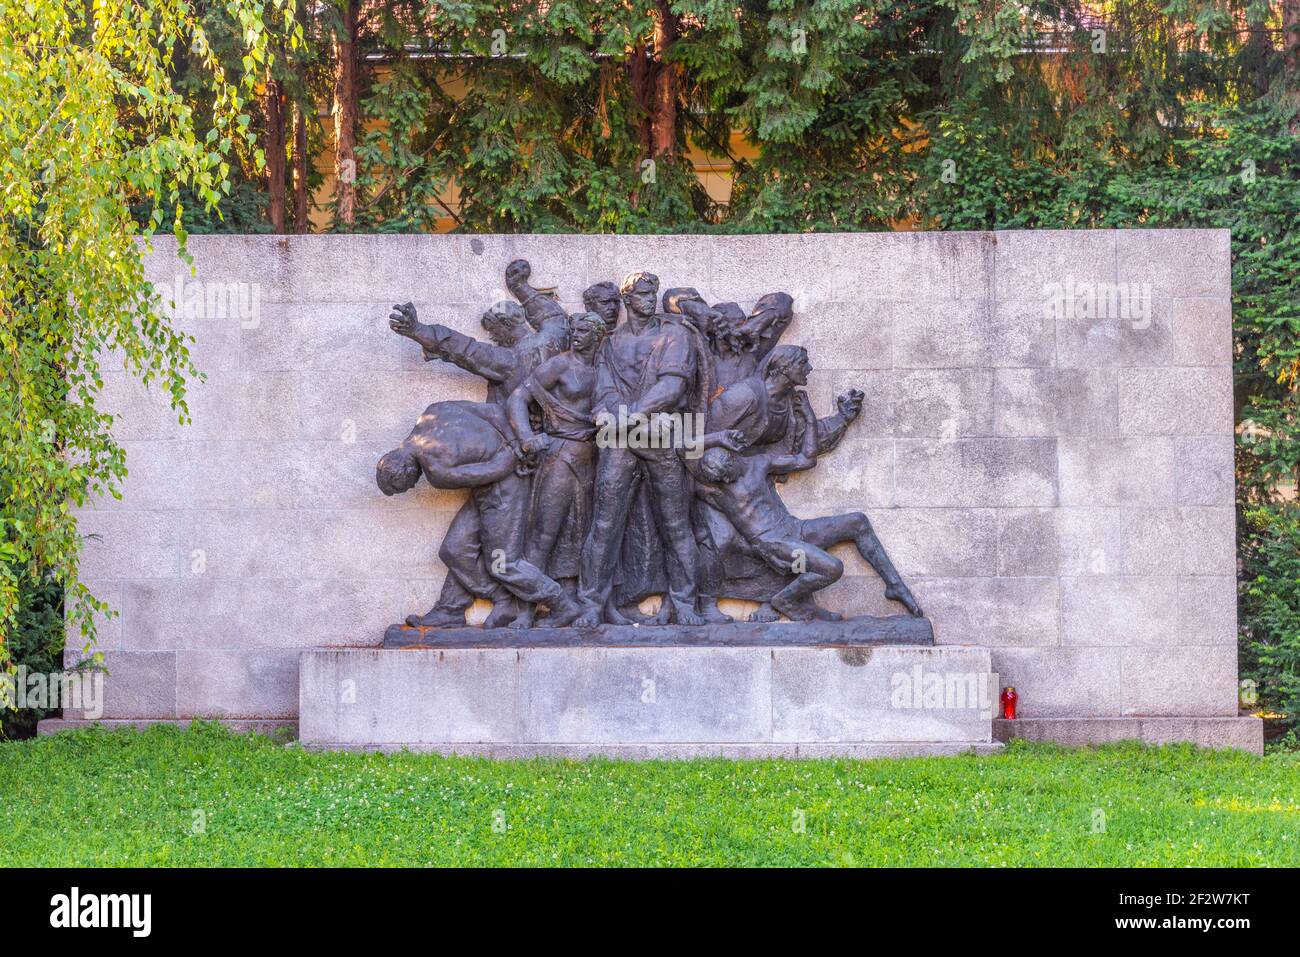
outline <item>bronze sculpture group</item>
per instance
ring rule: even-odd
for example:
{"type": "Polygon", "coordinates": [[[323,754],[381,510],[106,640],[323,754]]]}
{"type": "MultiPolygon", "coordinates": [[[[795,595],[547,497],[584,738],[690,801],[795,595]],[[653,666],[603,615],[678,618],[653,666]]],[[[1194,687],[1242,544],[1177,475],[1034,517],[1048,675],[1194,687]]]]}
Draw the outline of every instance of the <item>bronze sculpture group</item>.
{"type": "Polygon", "coordinates": [[[551,291],[531,286],[529,263],[518,259],[506,268],[506,285],[517,301],[496,302],[481,318],[488,342],[419,320],[411,303],[394,307],[389,327],[422,346],[425,358],[449,361],[488,380],[487,401],[438,401],[428,407],[402,445],[380,458],[376,482],[387,496],[411,489],[423,475],[436,488],[469,490],[469,499],[454,517],[438,553],[448,570],[438,601],[428,613],[406,618],[409,628],[464,628],[466,611],[477,597],[492,603],[484,628],[575,627],[636,624],[691,626],[731,621],[717,606],[722,597],[757,601],[749,621],[839,619],[815,602],[815,593],[842,577],[843,565],[827,549],[851,542],[885,583],[885,595],[918,617],[921,610],[862,512],[799,520],[786,509],[776,485],[833,450],[862,409],[863,394],[854,389],[837,397],[837,412],[818,419],[805,390],[811,366],[804,348],[779,344],[794,315],[792,298],[783,292],[762,296],[748,314],[736,303],[709,304],[691,287],[660,291],[658,278],[644,271],[589,287],[582,295],[585,311],[568,316],[551,291]],[[644,616],[638,606],[650,596],[663,596],[657,613],[644,616]]]}

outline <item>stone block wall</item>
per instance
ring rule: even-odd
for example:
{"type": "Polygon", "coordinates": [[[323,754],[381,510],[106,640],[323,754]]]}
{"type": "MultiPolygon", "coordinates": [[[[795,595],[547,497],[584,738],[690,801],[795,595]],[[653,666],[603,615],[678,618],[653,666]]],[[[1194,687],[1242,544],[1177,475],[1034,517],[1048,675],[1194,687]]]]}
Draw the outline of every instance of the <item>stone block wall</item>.
{"type": "MultiPolygon", "coordinates": [[[[193,238],[194,275],[163,239],[146,256],[148,275],[182,305],[178,324],[195,337],[193,356],[207,378],[190,391],[191,425],[178,426],[164,399],[117,370],[106,374],[106,396],[131,469],[122,500],[101,499],[81,513],[85,579],[121,613],[102,627],[107,718],[294,718],[298,704],[298,652],[306,647],[376,644],[386,625],[432,605],[443,574],[436,547],[463,494],[428,488],[386,499],[374,485],[374,461],[400,442],[426,404],[444,398],[483,398],[482,382],[444,362],[423,363],[418,347],[388,331],[390,304],[412,299],[421,317],[476,334],[482,309],[507,295],[502,272],[511,258],[529,258],[537,285],[554,285],[571,311],[588,284],[648,268],[668,286],[693,284],[710,300],[750,304],[766,291],[786,290],[796,298],[796,319],[783,341],[807,346],[815,369],[809,390],[820,415],[833,411],[835,394],[853,386],[867,393],[863,414],[838,450],[782,488],[788,505],[800,517],[864,509],[934,624],[938,643],[988,647],[1004,683],[1015,684],[1028,717],[1229,716],[1236,713],[1232,392],[1228,232],[1149,230],[743,236],[218,236],[193,238]]],[[[887,613],[881,585],[863,561],[841,548],[847,574],[822,596],[826,605],[846,612],[887,613]]]]}

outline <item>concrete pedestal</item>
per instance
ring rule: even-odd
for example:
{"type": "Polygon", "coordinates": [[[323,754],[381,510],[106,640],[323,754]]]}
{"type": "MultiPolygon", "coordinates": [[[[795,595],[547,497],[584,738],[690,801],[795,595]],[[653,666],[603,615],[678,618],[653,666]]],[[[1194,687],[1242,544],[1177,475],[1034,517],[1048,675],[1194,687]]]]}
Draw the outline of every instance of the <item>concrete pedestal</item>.
{"type": "Polygon", "coordinates": [[[500,757],[605,755],[630,758],[887,756],[997,750],[991,734],[996,684],[987,649],[956,647],[579,647],[340,649],[307,650],[300,658],[300,739],[306,747],[421,750],[500,757]]]}
{"type": "Polygon", "coordinates": [[[1021,717],[1011,721],[999,719],[994,720],[994,738],[1004,743],[1019,738],[1034,741],[1051,742],[1068,746],[1089,746],[1128,740],[1157,745],[1185,742],[1212,749],[1233,748],[1262,755],[1264,747],[1263,723],[1260,718],[1251,716],[1171,717],[1147,716],[1064,718],[1021,717]]]}

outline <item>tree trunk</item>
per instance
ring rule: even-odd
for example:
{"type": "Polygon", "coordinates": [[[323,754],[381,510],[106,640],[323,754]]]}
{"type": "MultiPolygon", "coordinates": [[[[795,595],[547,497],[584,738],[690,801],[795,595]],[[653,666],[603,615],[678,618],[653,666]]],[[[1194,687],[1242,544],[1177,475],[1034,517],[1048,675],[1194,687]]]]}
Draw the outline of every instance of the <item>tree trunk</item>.
{"type": "Polygon", "coordinates": [[[642,146],[643,158],[650,156],[652,149],[652,124],[651,119],[653,111],[652,94],[653,81],[651,60],[646,45],[639,43],[633,48],[629,62],[629,80],[634,98],[639,110],[637,134],[642,146]]]}
{"type": "Polygon", "coordinates": [[[284,94],[282,82],[268,75],[264,96],[265,128],[265,154],[268,180],[269,214],[273,233],[285,233],[285,155],[284,94]]]}
{"type": "MultiPolygon", "coordinates": [[[[308,65],[305,57],[299,56],[295,61],[296,93],[292,116],[293,132],[293,179],[292,183],[294,232],[300,234],[310,232],[308,192],[308,164],[310,160],[308,153],[307,124],[308,110],[315,111],[314,101],[308,75],[308,65]]],[[[304,3],[297,8],[297,21],[305,37],[309,29],[304,3]]]]}
{"type": "Polygon", "coordinates": [[[1249,34],[1248,43],[1252,52],[1254,71],[1252,83],[1256,99],[1263,96],[1269,91],[1268,65],[1274,51],[1267,25],[1267,10],[1263,19],[1248,22],[1249,34]]]}
{"type": "Polygon", "coordinates": [[[1288,78],[1294,87],[1300,87],[1300,0],[1282,0],[1282,15],[1284,67],[1288,78]]]}
{"type": "Polygon", "coordinates": [[[358,73],[359,67],[356,45],[360,0],[342,0],[342,25],[334,40],[335,66],[334,109],[335,143],[336,211],[337,223],[350,227],[355,223],[356,199],[356,162],[355,155],[358,100],[358,73]]]}
{"type": "Polygon", "coordinates": [[[672,12],[668,0],[656,0],[654,43],[654,78],[651,143],[652,157],[670,156],[675,152],[677,127],[677,79],[675,66],[667,61],[667,57],[679,35],[679,17],[672,12]]]}
{"type": "Polygon", "coordinates": [[[308,209],[307,178],[307,132],[305,111],[302,103],[294,105],[293,115],[294,137],[293,162],[293,189],[294,233],[307,233],[310,227],[308,209]]]}
{"type": "MultiPolygon", "coordinates": [[[[1300,107],[1300,0],[1282,0],[1281,22],[1282,26],[1282,70],[1280,80],[1282,95],[1287,101],[1300,107]]],[[[1300,137],[1300,109],[1293,116],[1289,125],[1290,133],[1300,137]]]]}

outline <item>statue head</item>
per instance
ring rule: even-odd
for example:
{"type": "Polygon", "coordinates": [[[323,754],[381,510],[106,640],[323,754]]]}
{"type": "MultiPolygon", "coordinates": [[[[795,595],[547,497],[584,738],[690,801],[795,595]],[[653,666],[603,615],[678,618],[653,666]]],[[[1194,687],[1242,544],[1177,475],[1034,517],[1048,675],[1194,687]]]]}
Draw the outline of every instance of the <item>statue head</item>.
{"type": "Polygon", "coordinates": [[[676,287],[664,291],[662,300],[664,312],[674,314],[684,314],[683,304],[690,302],[705,304],[703,298],[696,289],[689,287],[676,287]]]}
{"type": "Polygon", "coordinates": [[[725,448],[715,446],[705,451],[700,461],[700,472],[705,481],[717,484],[723,484],[733,482],[740,474],[740,464],[736,454],[725,448]]]}
{"type": "Polygon", "coordinates": [[[797,386],[806,385],[812,369],[806,350],[800,346],[786,345],[775,347],[765,361],[763,368],[763,376],[766,381],[781,380],[797,386]]]}
{"type": "Polygon", "coordinates": [[[741,349],[741,343],[738,337],[742,331],[747,318],[742,308],[735,302],[716,303],[712,308],[715,317],[710,330],[711,339],[726,351],[733,352],[741,349]]]}
{"type": "Polygon", "coordinates": [[[769,314],[773,319],[785,319],[793,316],[793,298],[787,293],[781,292],[767,293],[759,298],[750,314],[751,318],[762,317],[766,318],[769,314]]]}
{"type": "Polygon", "coordinates": [[[646,272],[634,272],[625,277],[619,289],[628,312],[646,320],[655,314],[658,296],[659,280],[656,275],[646,272]]]}
{"type": "Polygon", "coordinates": [[[585,290],[582,295],[583,304],[586,310],[600,315],[604,321],[607,329],[612,330],[617,323],[622,303],[618,286],[611,281],[603,281],[592,285],[585,290]]]}
{"type": "Polygon", "coordinates": [[[414,487],[422,474],[422,470],[414,455],[403,446],[383,454],[378,463],[376,471],[376,480],[379,488],[387,497],[407,491],[414,487]]]}
{"type": "Polygon", "coordinates": [[[481,325],[495,344],[508,347],[516,344],[528,334],[529,326],[526,320],[523,308],[516,302],[505,300],[493,304],[482,316],[481,325]]]}
{"type": "Polygon", "coordinates": [[[573,350],[581,352],[596,349],[607,332],[607,326],[602,316],[595,312],[574,313],[570,318],[569,324],[570,334],[570,345],[573,350]]]}

